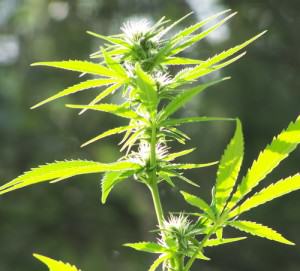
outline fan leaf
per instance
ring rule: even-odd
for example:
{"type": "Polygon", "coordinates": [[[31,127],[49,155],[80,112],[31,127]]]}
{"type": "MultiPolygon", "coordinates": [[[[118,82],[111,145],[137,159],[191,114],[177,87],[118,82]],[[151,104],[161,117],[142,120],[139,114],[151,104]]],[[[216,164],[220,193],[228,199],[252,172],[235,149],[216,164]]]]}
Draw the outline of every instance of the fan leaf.
{"type": "Polygon", "coordinates": [[[66,61],[59,61],[43,62],[39,62],[31,64],[31,66],[47,66],[57,68],[74,71],[82,73],[85,73],[97,75],[108,77],[114,77],[115,75],[116,74],[106,67],[100,64],[95,63],[87,61],[73,60],[70,60],[66,61]]]}
{"type": "Polygon", "coordinates": [[[31,109],[34,109],[52,101],[62,97],[82,91],[87,89],[94,88],[106,85],[112,84],[116,81],[112,79],[94,79],[92,80],[88,80],[72,86],[65,89],[50,97],[31,107],[31,109]]]}
{"type": "Polygon", "coordinates": [[[212,247],[221,245],[235,242],[247,239],[247,237],[239,237],[235,238],[231,238],[215,239],[209,239],[209,240],[205,242],[204,247],[212,247]]]}
{"type": "Polygon", "coordinates": [[[108,104],[88,105],[78,105],[68,104],[65,106],[69,108],[80,109],[85,109],[99,111],[111,113],[118,116],[131,119],[136,119],[140,117],[132,110],[127,107],[128,106],[113,104],[108,104]]]}
{"type": "Polygon", "coordinates": [[[279,233],[272,229],[268,227],[258,223],[250,221],[238,220],[239,221],[234,221],[229,223],[228,225],[237,229],[241,231],[246,232],[252,235],[260,237],[279,242],[285,244],[290,245],[294,245],[294,243],[290,241],[285,238],[279,233]]]}
{"type": "Polygon", "coordinates": [[[71,265],[68,263],[64,263],[60,261],[55,260],[45,256],[37,254],[33,254],[33,256],[46,265],[49,269],[49,271],[81,271],[74,266],[75,265],[71,265]]]}
{"type": "Polygon", "coordinates": [[[258,192],[248,199],[241,204],[241,205],[236,207],[229,215],[230,218],[241,214],[260,205],[261,205],[274,199],[300,189],[300,175],[296,173],[296,175],[288,177],[277,182],[272,184],[269,186],[258,192]]]}
{"type": "Polygon", "coordinates": [[[213,220],[215,220],[215,215],[213,211],[209,205],[202,199],[196,196],[183,191],[181,191],[181,193],[183,196],[186,202],[191,205],[201,210],[206,214],[213,220]]]}
{"type": "Polygon", "coordinates": [[[166,248],[161,245],[157,243],[151,242],[140,242],[136,243],[127,243],[123,245],[134,249],[140,251],[151,253],[161,253],[166,252],[166,248]]]}
{"type": "Polygon", "coordinates": [[[202,84],[193,88],[188,89],[183,91],[172,99],[170,103],[161,111],[159,119],[161,121],[167,120],[166,119],[189,101],[196,95],[203,91],[207,88],[223,81],[229,79],[229,77],[227,77],[220,80],[218,80],[212,81],[208,83],[202,84]]]}
{"type": "Polygon", "coordinates": [[[231,194],[237,179],[239,173],[243,158],[244,148],[244,143],[241,123],[237,119],[235,133],[229,144],[225,150],[220,162],[218,170],[214,196],[214,202],[217,212],[221,213],[225,205],[231,194]]]}
{"type": "Polygon", "coordinates": [[[69,161],[59,161],[40,166],[41,167],[34,168],[30,171],[24,173],[24,174],[5,184],[0,187],[0,195],[7,193],[11,191],[35,184],[47,181],[58,181],[78,175],[96,173],[110,171],[133,170],[138,169],[140,165],[129,162],[118,162],[109,164],[105,164],[93,161],[79,160],[73,160],[69,161]]]}
{"type": "Polygon", "coordinates": [[[112,135],[119,134],[132,129],[133,128],[135,128],[132,126],[122,126],[118,127],[115,128],[111,129],[110,129],[91,139],[86,142],[85,143],[80,146],[83,147],[84,147],[92,143],[101,139],[112,135]]]}
{"type": "Polygon", "coordinates": [[[233,196],[227,208],[230,209],[245,196],[263,180],[272,170],[278,166],[280,162],[286,158],[297,146],[300,142],[300,117],[298,117],[296,121],[291,123],[286,130],[282,132],[276,137],[273,140],[270,145],[269,145],[260,153],[258,157],[253,163],[246,175],[242,180],[236,191],[233,196]]]}

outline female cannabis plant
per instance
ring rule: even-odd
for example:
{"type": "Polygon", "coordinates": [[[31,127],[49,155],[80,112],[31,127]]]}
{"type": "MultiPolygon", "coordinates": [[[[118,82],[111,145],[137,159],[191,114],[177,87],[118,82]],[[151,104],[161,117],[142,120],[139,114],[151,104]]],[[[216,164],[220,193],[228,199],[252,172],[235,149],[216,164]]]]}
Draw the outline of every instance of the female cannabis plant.
{"type": "MultiPolygon", "coordinates": [[[[249,193],[300,143],[300,117],[276,137],[259,155],[237,186],[236,185],[243,158],[244,143],[241,122],[237,119],[197,116],[174,118],[174,114],[194,97],[209,87],[228,79],[224,78],[218,80],[199,82],[202,77],[227,66],[245,55],[244,48],[266,32],[261,33],[243,43],[205,60],[200,60],[181,57],[180,53],[205,37],[236,14],[232,13],[203,32],[197,32],[201,27],[230,12],[227,10],[184,29],[172,36],[168,35],[186,16],[171,24],[163,17],[153,25],[146,21],[125,23],[121,28],[122,34],[106,36],[90,32],[88,33],[107,42],[90,57],[99,60],[95,62],[74,60],[54,62],[37,62],[31,66],[47,66],[79,72],[93,77],[65,89],[32,107],[36,108],[56,99],[88,89],[99,88],[99,94],[87,105],[67,104],[68,108],[80,109],[80,115],[88,110],[93,110],[107,112],[124,118],[124,126],[116,127],[102,133],[87,141],[82,147],[111,135],[125,133],[121,143],[124,155],[114,163],[105,164],[99,162],[82,160],[58,161],[35,168],[0,187],[0,194],[45,181],[57,182],[76,175],[92,173],[104,173],[101,184],[102,188],[102,203],[105,203],[109,194],[115,185],[128,179],[133,179],[146,185],[151,193],[158,225],[156,242],[147,242],[129,243],[124,245],[142,251],[159,255],[148,271],[154,271],[161,265],[163,270],[176,271],[189,271],[196,259],[209,260],[205,253],[205,248],[242,240],[247,237],[225,237],[224,229],[228,226],[247,233],[293,246],[293,243],[269,227],[251,221],[241,220],[240,215],[262,204],[300,188],[300,174],[285,178],[248,197],[249,193]],[[210,205],[198,196],[180,191],[186,202],[199,210],[189,215],[185,213],[166,215],[162,207],[159,194],[159,184],[165,182],[171,186],[175,186],[175,178],[195,186],[199,184],[183,176],[185,170],[215,165],[217,162],[183,164],[173,161],[177,158],[190,153],[195,149],[187,149],[173,153],[168,145],[170,141],[184,142],[190,138],[177,127],[184,123],[189,123],[220,120],[236,122],[236,130],[220,161],[210,205]],[[104,98],[119,91],[124,99],[120,104],[103,103],[104,98]],[[185,67],[174,74],[168,68],[173,65],[185,67]]],[[[46,264],[53,271],[76,271],[75,267],[35,254],[37,258],[46,264]]]]}

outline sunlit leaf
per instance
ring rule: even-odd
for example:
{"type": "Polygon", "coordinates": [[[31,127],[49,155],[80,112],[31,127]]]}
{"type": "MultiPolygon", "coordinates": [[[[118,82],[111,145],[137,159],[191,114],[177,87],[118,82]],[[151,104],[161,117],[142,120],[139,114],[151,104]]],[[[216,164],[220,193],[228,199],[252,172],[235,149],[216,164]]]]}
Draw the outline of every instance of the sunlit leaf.
{"type": "Polygon", "coordinates": [[[49,269],[49,271],[81,271],[74,266],[75,265],[71,265],[68,263],[63,263],[62,261],[58,261],[45,256],[44,256],[37,254],[33,254],[33,256],[46,265],[49,269]]]}
{"type": "Polygon", "coordinates": [[[283,179],[275,183],[274,183],[258,192],[245,201],[240,205],[235,208],[231,213],[230,211],[229,217],[233,217],[241,214],[251,209],[277,198],[292,192],[300,189],[300,175],[296,173],[296,175],[283,179]]]}
{"type": "Polygon", "coordinates": [[[180,108],[193,98],[196,95],[203,91],[208,87],[214,85],[223,81],[230,78],[222,78],[224,79],[212,81],[208,83],[202,84],[193,88],[191,88],[187,90],[182,91],[181,93],[174,97],[174,99],[170,101],[170,103],[161,111],[159,119],[162,121],[164,120],[174,113],[180,108]]]}
{"type": "Polygon", "coordinates": [[[212,247],[221,245],[231,243],[236,242],[247,239],[247,237],[238,237],[236,238],[231,238],[215,239],[210,239],[207,241],[205,243],[204,247],[212,247]]]}
{"type": "Polygon", "coordinates": [[[111,70],[104,66],[99,64],[90,62],[89,61],[71,60],[67,60],[69,61],[61,61],[43,62],[39,62],[31,64],[31,66],[46,66],[64,69],[83,73],[87,73],[92,74],[108,77],[112,77],[115,75],[114,74],[111,70]]]}
{"type": "Polygon", "coordinates": [[[285,244],[289,245],[293,245],[295,244],[285,238],[280,234],[274,230],[266,226],[259,224],[255,222],[241,220],[235,221],[234,221],[227,224],[241,231],[249,233],[252,235],[260,237],[279,242],[285,244]]]}
{"type": "Polygon", "coordinates": [[[136,250],[141,251],[147,252],[150,253],[161,253],[166,252],[166,248],[161,245],[157,243],[149,242],[139,242],[137,243],[127,243],[123,245],[129,247],[130,247],[136,250]]]}
{"type": "Polygon", "coordinates": [[[213,117],[184,117],[186,118],[170,119],[170,118],[166,120],[161,123],[162,126],[175,126],[187,123],[201,122],[220,121],[235,121],[236,119],[231,118],[213,117]]]}
{"type": "MultiPolygon", "coordinates": [[[[121,84],[115,84],[111,86],[104,90],[93,99],[88,105],[94,105],[96,104],[106,97],[111,94],[121,86],[121,84]]],[[[84,109],[79,112],[79,115],[83,114],[84,112],[88,110],[89,109],[84,109]]]]}
{"type": "Polygon", "coordinates": [[[67,88],[67,89],[61,91],[47,99],[31,107],[31,109],[33,109],[52,101],[65,96],[79,92],[87,89],[99,87],[105,85],[112,84],[116,81],[112,79],[94,79],[92,80],[88,80],[72,86],[67,88]]]}
{"type": "Polygon", "coordinates": [[[104,175],[102,179],[101,185],[102,191],[101,202],[104,204],[106,201],[108,196],[115,185],[121,182],[126,180],[129,176],[133,175],[136,171],[137,170],[129,170],[125,171],[106,172],[104,175]]]}
{"type": "Polygon", "coordinates": [[[181,191],[181,193],[183,196],[186,202],[191,205],[201,210],[206,214],[213,220],[215,219],[215,215],[213,211],[209,205],[202,199],[201,198],[183,191],[181,191]]]}
{"type": "Polygon", "coordinates": [[[155,260],[151,266],[148,271],[155,271],[164,261],[168,260],[171,256],[172,255],[167,254],[163,254],[161,255],[155,260]]]}
{"type": "Polygon", "coordinates": [[[126,118],[135,119],[139,118],[139,116],[132,110],[127,107],[128,106],[113,104],[108,104],[88,105],[78,105],[68,104],[65,106],[69,108],[80,109],[86,109],[98,111],[106,112],[114,114],[118,116],[126,118]]]}
{"type": "Polygon", "coordinates": [[[122,133],[133,128],[132,126],[122,126],[118,127],[115,128],[111,129],[110,129],[91,139],[86,142],[85,143],[80,146],[83,147],[84,147],[94,142],[106,137],[113,135],[122,133]]]}
{"type": "Polygon", "coordinates": [[[235,133],[229,144],[225,150],[220,162],[218,170],[217,175],[216,185],[214,191],[214,202],[217,212],[221,213],[225,205],[231,194],[238,176],[243,159],[244,143],[241,124],[239,120],[237,120],[235,133]]]}
{"type": "Polygon", "coordinates": [[[73,176],[85,174],[105,172],[108,171],[134,170],[139,168],[140,166],[136,164],[129,162],[119,162],[108,164],[101,163],[92,161],[80,160],[72,160],[70,161],[58,161],[44,165],[34,168],[13,180],[5,184],[0,187],[0,195],[4,194],[11,191],[31,185],[47,181],[60,181],[73,176]]]}
{"type": "Polygon", "coordinates": [[[291,123],[290,124],[287,129],[282,132],[276,137],[273,140],[259,155],[257,159],[255,160],[235,192],[229,205],[228,204],[228,209],[234,207],[234,205],[246,195],[262,181],[272,170],[278,166],[280,162],[286,158],[297,146],[300,142],[300,117],[298,117],[296,121],[291,123]]]}

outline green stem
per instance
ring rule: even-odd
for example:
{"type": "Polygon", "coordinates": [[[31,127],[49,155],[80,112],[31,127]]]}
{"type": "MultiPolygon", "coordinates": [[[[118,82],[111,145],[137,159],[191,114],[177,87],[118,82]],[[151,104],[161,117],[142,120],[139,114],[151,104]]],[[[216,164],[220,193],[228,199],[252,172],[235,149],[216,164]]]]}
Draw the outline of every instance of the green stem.
{"type": "Polygon", "coordinates": [[[159,193],[157,181],[157,172],[156,163],[157,165],[156,156],[156,150],[157,138],[156,129],[157,131],[156,123],[152,121],[151,133],[150,148],[150,167],[151,171],[149,173],[149,185],[148,185],[151,192],[152,197],[159,226],[162,227],[164,216],[160,198],[159,193]]]}
{"type": "Polygon", "coordinates": [[[203,239],[197,250],[189,260],[186,265],[184,269],[182,270],[185,271],[189,271],[194,262],[197,258],[198,251],[203,249],[204,246],[207,241],[215,231],[216,229],[216,227],[213,227],[203,239]]]}
{"type": "Polygon", "coordinates": [[[163,222],[164,216],[159,194],[158,187],[156,183],[155,184],[151,183],[153,184],[149,185],[149,189],[150,189],[154,206],[157,219],[159,226],[161,229],[163,222]]]}

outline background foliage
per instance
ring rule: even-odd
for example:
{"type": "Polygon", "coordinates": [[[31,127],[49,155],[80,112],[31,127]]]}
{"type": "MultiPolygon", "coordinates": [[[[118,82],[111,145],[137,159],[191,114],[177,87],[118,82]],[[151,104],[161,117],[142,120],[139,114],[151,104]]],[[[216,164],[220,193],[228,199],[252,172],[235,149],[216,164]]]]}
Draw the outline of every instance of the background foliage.
{"type": "MultiPolygon", "coordinates": [[[[85,34],[86,29],[105,34],[118,33],[121,22],[133,16],[144,16],[155,21],[163,15],[175,20],[194,9],[195,13],[186,23],[192,23],[202,17],[230,7],[240,14],[219,32],[219,37],[215,35],[194,47],[188,56],[202,58],[238,43],[264,29],[269,29],[269,33],[250,47],[245,58],[222,71],[223,76],[232,75],[232,79],[203,94],[191,103],[182,114],[199,114],[215,116],[240,117],[244,125],[246,152],[244,168],[248,168],[250,163],[271,138],[299,114],[300,84],[297,72],[300,62],[298,47],[300,39],[297,33],[299,3],[295,0],[288,1],[270,0],[259,1],[175,0],[170,1],[114,0],[109,1],[83,0],[56,1],[42,0],[0,0],[0,168],[1,184],[32,166],[66,158],[84,158],[112,163],[120,155],[116,145],[117,137],[107,139],[83,149],[78,148],[80,144],[95,134],[95,126],[100,132],[123,123],[119,119],[104,113],[89,112],[78,118],[76,111],[65,109],[64,102],[86,103],[94,94],[87,98],[85,94],[52,103],[36,111],[30,111],[29,107],[42,99],[75,82],[74,74],[47,69],[31,69],[28,64],[39,60],[84,59],[99,46],[100,41],[85,34]]],[[[123,243],[150,239],[147,229],[156,227],[149,194],[144,187],[134,182],[121,184],[115,190],[106,206],[100,205],[100,190],[99,179],[93,175],[78,177],[73,181],[51,186],[46,184],[0,197],[0,270],[36,270],[42,267],[29,255],[34,251],[73,263],[85,270],[125,270],[144,270],[145,263],[151,263],[150,257],[119,246],[123,243]]],[[[201,265],[204,270],[236,271],[271,270],[300,270],[300,241],[298,230],[300,226],[299,205],[299,193],[295,193],[256,210],[248,216],[273,227],[297,243],[298,247],[286,247],[255,238],[239,243],[214,249],[209,255],[215,260],[201,265]]],[[[200,146],[186,161],[218,159],[234,130],[234,124],[226,123],[186,125],[185,129],[192,139],[187,147],[200,146]]],[[[191,172],[194,179],[199,180],[201,187],[197,193],[189,187],[183,187],[188,191],[209,197],[215,174],[215,167],[191,172]]],[[[267,183],[299,171],[300,154],[297,150],[281,167],[268,177],[267,183]]],[[[162,199],[166,205],[179,210],[184,202],[174,195],[179,191],[172,191],[167,187],[163,190],[162,199]]]]}

